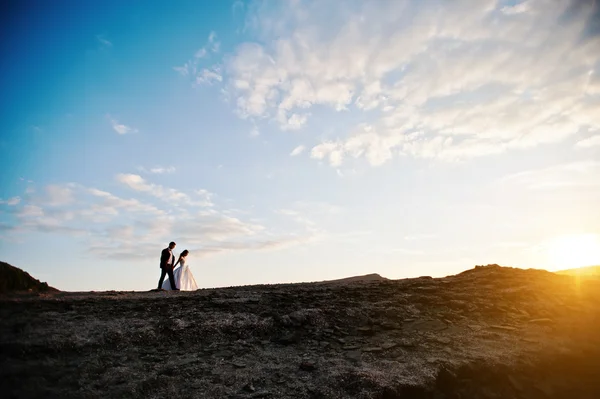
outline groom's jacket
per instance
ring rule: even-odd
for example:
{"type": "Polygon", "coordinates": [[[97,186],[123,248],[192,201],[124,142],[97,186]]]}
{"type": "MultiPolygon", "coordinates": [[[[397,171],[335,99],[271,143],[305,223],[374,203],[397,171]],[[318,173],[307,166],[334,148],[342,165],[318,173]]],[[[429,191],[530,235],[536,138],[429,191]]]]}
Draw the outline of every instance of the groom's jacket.
{"type": "MultiPolygon", "coordinates": [[[[167,263],[169,260],[171,256],[171,253],[168,248],[162,249],[160,263],[160,268],[163,269],[167,267],[167,263]]],[[[173,267],[173,261],[170,266],[173,267]]],[[[174,255],[173,258],[174,260],[174,255]]]]}

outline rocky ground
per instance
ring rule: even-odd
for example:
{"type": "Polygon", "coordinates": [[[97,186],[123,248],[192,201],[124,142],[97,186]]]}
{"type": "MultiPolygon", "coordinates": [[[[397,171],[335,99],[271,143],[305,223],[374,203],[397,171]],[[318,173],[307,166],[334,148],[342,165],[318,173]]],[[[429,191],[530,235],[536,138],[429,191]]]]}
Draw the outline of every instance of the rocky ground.
{"type": "Polygon", "coordinates": [[[526,398],[600,398],[600,280],[562,276],[543,271],[503,268],[496,265],[476,268],[454,276],[438,279],[426,278],[344,283],[255,286],[200,290],[195,292],[174,292],[34,293],[0,297],[0,390],[3,398],[105,398],[526,398]]]}

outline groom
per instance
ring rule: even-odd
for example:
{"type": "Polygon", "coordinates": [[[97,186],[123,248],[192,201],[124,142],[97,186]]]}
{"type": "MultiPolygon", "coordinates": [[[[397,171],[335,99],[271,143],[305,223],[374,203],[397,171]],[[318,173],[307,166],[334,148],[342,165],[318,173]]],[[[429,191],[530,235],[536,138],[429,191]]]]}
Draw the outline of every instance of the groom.
{"type": "Polygon", "coordinates": [[[161,271],[161,276],[158,285],[158,289],[161,289],[164,281],[165,275],[168,275],[170,284],[172,290],[176,291],[180,290],[175,286],[175,280],[173,272],[175,258],[172,252],[176,245],[176,242],[170,242],[168,248],[163,249],[161,253],[160,265],[161,271]]]}

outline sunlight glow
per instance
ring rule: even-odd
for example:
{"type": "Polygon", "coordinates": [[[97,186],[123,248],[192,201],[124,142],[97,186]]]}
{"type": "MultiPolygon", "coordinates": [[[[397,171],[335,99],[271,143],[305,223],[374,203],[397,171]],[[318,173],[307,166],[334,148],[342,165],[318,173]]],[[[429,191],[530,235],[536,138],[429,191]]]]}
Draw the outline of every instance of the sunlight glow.
{"type": "Polygon", "coordinates": [[[553,265],[554,270],[561,270],[589,266],[596,265],[600,265],[600,237],[595,234],[583,234],[579,235],[572,235],[559,237],[551,241],[547,247],[548,256],[553,265]]]}

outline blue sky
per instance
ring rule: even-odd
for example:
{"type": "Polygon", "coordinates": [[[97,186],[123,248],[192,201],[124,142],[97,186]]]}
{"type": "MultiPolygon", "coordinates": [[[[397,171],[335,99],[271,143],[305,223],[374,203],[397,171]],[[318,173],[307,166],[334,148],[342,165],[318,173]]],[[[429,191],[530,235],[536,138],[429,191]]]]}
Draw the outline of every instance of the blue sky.
{"type": "Polygon", "coordinates": [[[376,272],[390,278],[424,275],[444,276],[487,262],[552,270],[600,262],[600,76],[600,43],[597,6],[590,2],[573,1],[550,7],[547,0],[470,2],[353,1],[340,10],[338,1],[142,2],[22,2],[3,16],[0,146],[0,258],[63,290],[147,290],[157,285],[159,252],[171,239],[179,243],[175,252],[190,249],[189,262],[201,287],[322,280],[376,272]]]}

